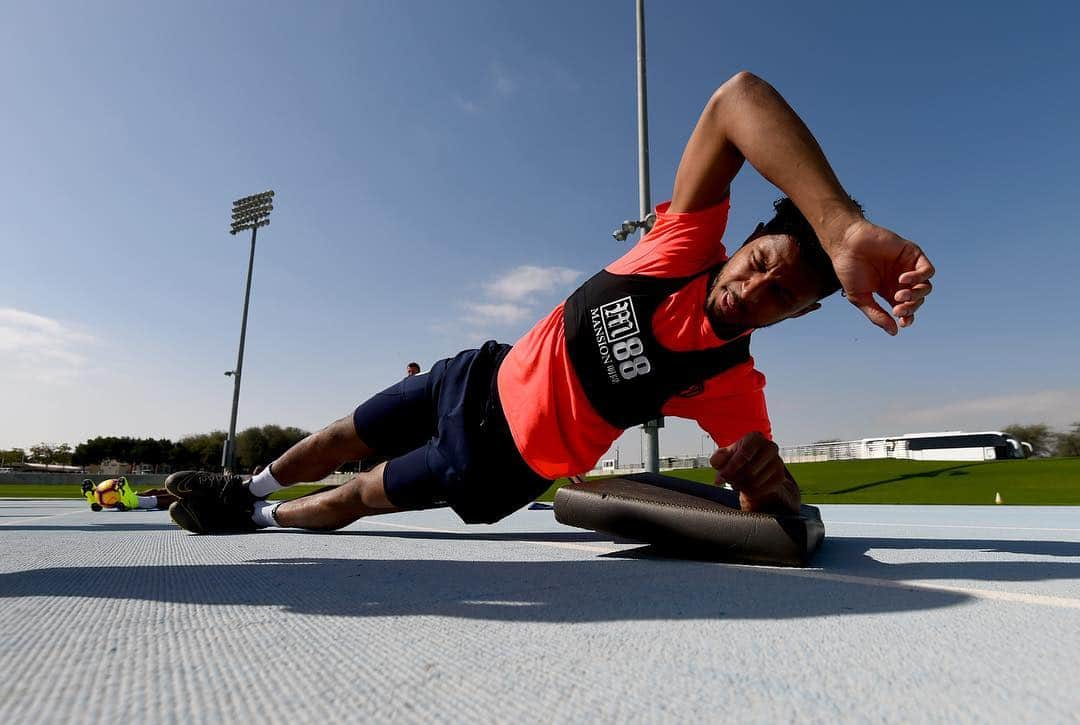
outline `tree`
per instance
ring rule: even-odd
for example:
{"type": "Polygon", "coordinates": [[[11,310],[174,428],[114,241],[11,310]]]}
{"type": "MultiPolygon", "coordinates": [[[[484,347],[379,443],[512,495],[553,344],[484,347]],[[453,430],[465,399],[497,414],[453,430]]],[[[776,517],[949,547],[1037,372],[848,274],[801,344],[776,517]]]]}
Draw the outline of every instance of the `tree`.
{"type": "Polygon", "coordinates": [[[46,443],[40,442],[30,448],[28,459],[34,463],[43,464],[48,464],[53,462],[54,452],[52,447],[46,443]]]}
{"type": "Polygon", "coordinates": [[[1063,433],[1059,433],[1056,437],[1055,453],[1057,456],[1080,457],[1080,422],[1074,422],[1070,430],[1063,433]]]}
{"type": "Polygon", "coordinates": [[[269,447],[266,434],[262,428],[252,427],[244,430],[237,434],[236,445],[236,452],[237,466],[240,471],[249,471],[256,465],[264,465],[268,463],[269,447]]]}
{"type": "Polygon", "coordinates": [[[62,465],[71,465],[73,452],[71,446],[66,443],[61,443],[52,450],[52,462],[62,465]]]}
{"type": "Polygon", "coordinates": [[[180,441],[178,445],[180,449],[170,460],[176,469],[184,468],[204,470],[220,469],[223,446],[227,435],[224,431],[214,431],[209,433],[187,436],[180,441]]]}
{"type": "Polygon", "coordinates": [[[145,464],[157,466],[165,461],[168,451],[172,446],[171,442],[164,439],[158,440],[147,438],[135,440],[131,448],[130,457],[130,462],[134,464],[145,464]]]}
{"type": "Polygon", "coordinates": [[[248,428],[238,434],[236,442],[237,452],[237,466],[239,471],[249,471],[258,465],[268,465],[296,443],[309,435],[307,431],[293,427],[283,427],[276,425],[264,425],[266,426],[248,428]]]}
{"type": "Polygon", "coordinates": [[[10,449],[0,449],[0,467],[7,467],[17,463],[21,463],[25,461],[27,457],[26,451],[21,448],[14,448],[10,449]]]}
{"type": "Polygon", "coordinates": [[[108,436],[90,439],[76,447],[72,455],[72,459],[76,465],[95,465],[111,459],[127,463],[135,463],[133,454],[137,441],[130,437],[120,437],[108,436]]]}
{"type": "Polygon", "coordinates": [[[110,459],[133,465],[146,464],[156,467],[171,460],[176,446],[171,440],[146,438],[140,439],[129,437],[110,437],[92,438],[76,446],[73,452],[68,449],[71,460],[77,465],[83,466],[99,464],[110,459]]]}
{"type": "MultiPolygon", "coordinates": [[[[213,470],[221,468],[222,452],[226,435],[222,430],[207,433],[189,435],[176,442],[166,439],[101,436],[89,439],[72,449],[66,443],[54,448],[42,443],[32,448],[26,458],[35,462],[72,463],[81,466],[95,465],[110,459],[133,465],[145,464],[155,466],[169,464],[173,470],[213,470]]],[[[308,432],[298,428],[268,425],[248,429],[237,435],[237,462],[239,470],[249,470],[256,465],[266,465],[281,455],[293,445],[307,436],[308,432]]],[[[20,448],[13,451],[0,451],[0,460],[21,461],[24,455],[20,448]]]]}
{"type": "Polygon", "coordinates": [[[1044,456],[1049,455],[1053,452],[1055,435],[1047,424],[1034,424],[1028,425],[1012,424],[1003,428],[1002,431],[1014,436],[1020,441],[1029,443],[1032,447],[1032,456],[1044,456]]]}

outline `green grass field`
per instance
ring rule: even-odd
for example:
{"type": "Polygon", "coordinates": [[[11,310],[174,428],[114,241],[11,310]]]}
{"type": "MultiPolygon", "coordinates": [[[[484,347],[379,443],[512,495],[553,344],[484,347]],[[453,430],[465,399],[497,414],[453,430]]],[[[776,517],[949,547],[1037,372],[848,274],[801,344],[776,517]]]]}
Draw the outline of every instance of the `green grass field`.
{"type": "MultiPolygon", "coordinates": [[[[788,467],[801,486],[804,503],[901,504],[993,504],[999,491],[1006,504],[1029,505],[1080,505],[1080,458],[1059,458],[980,462],[922,462],[885,459],[877,460],[792,464],[788,467]]],[[[715,479],[712,469],[688,469],[666,473],[685,479],[711,483],[715,479]]],[[[567,482],[563,480],[556,483],[540,500],[552,501],[556,488],[567,482]]]]}
{"type": "MultiPolygon", "coordinates": [[[[1000,493],[1006,505],[1080,505],[1080,458],[1059,458],[981,462],[923,462],[888,460],[844,461],[821,463],[793,464],[789,467],[801,487],[805,503],[904,504],[994,504],[995,494],[1000,493]]],[[[51,498],[81,498],[80,486],[39,484],[0,484],[0,497],[51,498]]],[[[681,478],[711,483],[715,477],[711,469],[688,469],[667,473],[681,478]]],[[[294,486],[273,496],[282,499],[294,498],[317,490],[318,486],[294,486]]],[[[541,501],[552,501],[557,488],[567,482],[563,478],[541,497],[541,501]]]]}

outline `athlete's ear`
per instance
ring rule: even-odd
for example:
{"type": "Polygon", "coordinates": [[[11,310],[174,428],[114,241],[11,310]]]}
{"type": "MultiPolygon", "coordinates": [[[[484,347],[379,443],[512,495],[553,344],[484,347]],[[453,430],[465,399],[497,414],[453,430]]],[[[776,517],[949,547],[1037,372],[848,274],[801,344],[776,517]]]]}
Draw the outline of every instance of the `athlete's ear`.
{"type": "Polygon", "coordinates": [[[821,308],[822,306],[819,302],[815,302],[806,307],[790,315],[789,315],[788,319],[792,319],[800,317],[810,313],[821,308]]]}

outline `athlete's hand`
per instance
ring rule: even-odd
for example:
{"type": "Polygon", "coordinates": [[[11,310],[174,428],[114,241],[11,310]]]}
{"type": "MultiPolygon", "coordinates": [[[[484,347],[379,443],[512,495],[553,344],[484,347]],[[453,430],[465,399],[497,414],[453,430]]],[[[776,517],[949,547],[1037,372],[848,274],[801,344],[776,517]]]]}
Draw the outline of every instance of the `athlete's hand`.
{"type": "Polygon", "coordinates": [[[918,245],[864,219],[858,219],[847,227],[828,251],[848,301],[858,307],[870,321],[891,335],[897,335],[897,319],[900,327],[907,327],[914,323],[914,314],[932,289],[930,279],[935,273],[935,268],[918,245]],[[874,297],[875,292],[892,305],[892,316],[882,308],[874,297]]]}
{"type": "Polygon", "coordinates": [[[778,447],[759,432],[751,432],[728,447],[720,448],[711,456],[710,463],[718,472],[716,479],[717,483],[728,483],[739,493],[741,509],[745,511],[780,513],[798,513],[801,502],[798,486],[789,474],[778,453],[778,447]]]}

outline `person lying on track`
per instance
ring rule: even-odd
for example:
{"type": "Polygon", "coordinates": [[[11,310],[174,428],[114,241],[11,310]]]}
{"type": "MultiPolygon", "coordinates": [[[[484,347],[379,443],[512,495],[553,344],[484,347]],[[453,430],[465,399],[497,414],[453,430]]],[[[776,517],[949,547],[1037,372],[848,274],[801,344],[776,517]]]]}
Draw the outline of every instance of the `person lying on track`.
{"type": "Polygon", "coordinates": [[[333,530],[371,514],[449,506],[467,523],[493,523],[531,502],[557,478],[588,472],[625,429],[665,415],[696,420],[719,446],[711,461],[719,479],[738,489],[744,510],[798,511],[800,492],[773,444],[764,395],[765,377],[757,370],[748,345],[754,330],[811,313],[837,289],[873,323],[891,335],[912,324],[930,289],[934,267],[918,245],[868,221],[841,185],[810,131],[774,88],[751,73],[741,72],[720,86],[709,99],[683,152],[670,202],[657,206],[655,225],[630,251],[594,275],[512,346],[491,341],[435,363],[427,373],[409,376],[363,403],[351,414],[301,441],[253,478],[191,471],[171,475],[165,487],[180,499],[169,508],[175,523],[194,533],[246,532],[270,526],[333,530]],[[775,203],[774,212],[730,257],[723,243],[732,182],[746,161],[787,196],[775,203]],[[388,459],[338,487],[284,503],[264,501],[271,492],[296,483],[320,480],[346,462],[377,456],[388,459]]]}

